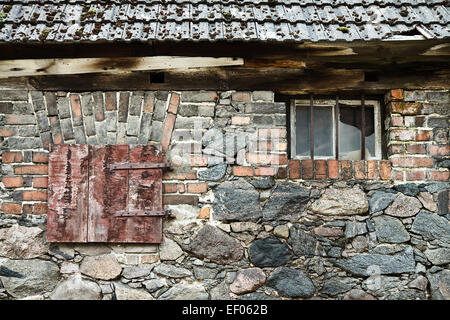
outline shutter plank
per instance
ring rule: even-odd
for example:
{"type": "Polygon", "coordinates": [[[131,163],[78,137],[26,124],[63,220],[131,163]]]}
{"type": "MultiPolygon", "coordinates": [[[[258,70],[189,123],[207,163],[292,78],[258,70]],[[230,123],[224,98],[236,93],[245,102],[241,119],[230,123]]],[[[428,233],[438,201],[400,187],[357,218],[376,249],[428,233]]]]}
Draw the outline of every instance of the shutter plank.
{"type": "Polygon", "coordinates": [[[50,242],[87,242],[88,195],[88,149],[87,145],[61,145],[52,145],[50,149],[49,160],[48,212],[47,221],[47,240],[50,242]]]}

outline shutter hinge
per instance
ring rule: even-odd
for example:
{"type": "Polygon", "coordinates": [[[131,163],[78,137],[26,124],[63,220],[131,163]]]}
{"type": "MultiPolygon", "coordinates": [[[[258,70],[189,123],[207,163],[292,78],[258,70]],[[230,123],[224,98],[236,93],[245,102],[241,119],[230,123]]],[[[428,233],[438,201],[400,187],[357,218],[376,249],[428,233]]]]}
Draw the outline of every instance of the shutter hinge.
{"type": "Polygon", "coordinates": [[[122,210],[115,212],[115,217],[150,217],[159,216],[163,217],[164,216],[171,217],[171,210],[130,210],[128,211],[122,210]]]}

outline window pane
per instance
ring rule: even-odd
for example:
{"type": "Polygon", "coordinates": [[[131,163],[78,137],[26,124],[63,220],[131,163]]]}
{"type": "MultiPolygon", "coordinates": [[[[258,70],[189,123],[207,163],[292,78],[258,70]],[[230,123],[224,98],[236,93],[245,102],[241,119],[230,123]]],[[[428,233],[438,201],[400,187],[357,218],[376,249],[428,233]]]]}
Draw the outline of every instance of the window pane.
{"type": "MultiPolygon", "coordinates": [[[[354,160],[361,160],[361,128],[362,124],[361,119],[361,106],[352,106],[340,104],[339,127],[339,159],[354,160]]],[[[375,141],[374,118],[374,106],[366,106],[365,111],[365,127],[366,125],[365,134],[366,138],[365,143],[366,147],[365,154],[365,158],[368,159],[375,157],[375,141]]]]}
{"type": "MultiPolygon", "coordinates": [[[[314,107],[314,156],[324,156],[333,157],[333,140],[332,107],[324,106],[319,107],[314,107]]],[[[298,106],[296,109],[296,154],[300,156],[310,156],[310,113],[309,106],[298,106]]]]}

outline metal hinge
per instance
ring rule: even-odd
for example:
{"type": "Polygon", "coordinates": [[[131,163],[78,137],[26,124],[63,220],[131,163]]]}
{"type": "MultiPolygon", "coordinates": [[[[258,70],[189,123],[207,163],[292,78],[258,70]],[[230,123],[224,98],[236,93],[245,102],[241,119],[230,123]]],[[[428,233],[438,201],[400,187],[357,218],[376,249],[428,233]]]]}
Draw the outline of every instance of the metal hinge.
{"type": "Polygon", "coordinates": [[[136,169],[147,169],[166,168],[170,168],[170,163],[114,163],[109,165],[109,169],[112,170],[117,170],[136,169]]]}
{"type": "Polygon", "coordinates": [[[117,217],[141,217],[146,216],[144,217],[162,216],[160,217],[167,216],[171,217],[171,210],[130,210],[128,211],[124,210],[120,210],[115,213],[116,218],[117,217]]]}

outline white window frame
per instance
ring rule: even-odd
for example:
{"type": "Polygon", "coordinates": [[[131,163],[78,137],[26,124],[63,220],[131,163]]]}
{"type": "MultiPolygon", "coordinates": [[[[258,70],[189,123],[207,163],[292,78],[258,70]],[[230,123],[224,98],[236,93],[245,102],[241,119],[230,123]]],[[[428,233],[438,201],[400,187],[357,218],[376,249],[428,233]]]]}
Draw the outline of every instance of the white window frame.
{"type": "MultiPolygon", "coordinates": [[[[310,105],[310,99],[292,99],[290,105],[290,122],[291,154],[291,158],[300,160],[311,159],[311,156],[300,156],[296,154],[296,106],[309,107],[310,105]]],[[[374,120],[375,142],[375,157],[367,158],[365,160],[382,160],[381,135],[381,117],[380,102],[377,100],[365,100],[365,106],[369,105],[374,107],[374,120]]],[[[314,159],[335,159],[336,157],[335,152],[336,136],[335,123],[336,125],[335,117],[336,101],[328,99],[313,99],[313,108],[323,106],[332,107],[332,122],[333,128],[332,132],[333,136],[332,138],[333,150],[333,156],[318,156],[314,155],[314,159]]],[[[343,104],[357,107],[361,105],[361,100],[355,100],[339,100],[339,104],[343,104]]]]}

